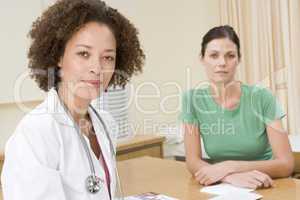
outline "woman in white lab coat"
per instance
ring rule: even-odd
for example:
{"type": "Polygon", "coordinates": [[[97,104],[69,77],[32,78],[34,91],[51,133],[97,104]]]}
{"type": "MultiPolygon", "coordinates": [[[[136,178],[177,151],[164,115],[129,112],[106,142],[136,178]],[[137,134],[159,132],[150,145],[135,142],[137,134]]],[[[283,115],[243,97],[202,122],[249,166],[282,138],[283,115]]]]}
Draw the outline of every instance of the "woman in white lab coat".
{"type": "Polygon", "coordinates": [[[110,85],[125,85],[133,74],[141,71],[145,56],[141,50],[135,27],[116,10],[109,7],[99,0],[60,0],[50,7],[34,22],[29,35],[32,40],[28,56],[31,75],[41,89],[48,92],[44,101],[24,117],[7,143],[5,149],[5,159],[1,178],[4,200],[53,200],[83,200],[88,199],[107,200],[116,198],[117,184],[114,139],[118,131],[117,127],[109,113],[95,111],[90,105],[91,101],[96,98],[110,85]],[[88,184],[87,178],[94,173],[94,185],[88,184]]]}

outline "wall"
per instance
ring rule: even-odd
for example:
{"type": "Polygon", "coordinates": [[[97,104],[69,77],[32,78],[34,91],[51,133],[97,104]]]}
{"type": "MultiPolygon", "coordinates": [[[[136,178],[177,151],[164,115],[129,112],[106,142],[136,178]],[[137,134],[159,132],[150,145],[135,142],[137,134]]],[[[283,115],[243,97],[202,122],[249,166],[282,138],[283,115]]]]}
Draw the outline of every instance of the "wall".
{"type": "MultiPolygon", "coordinates": [[[[116,8],[131,20],[140,31],[141,42],[146,53],[147,59],[143,74],[133,78],[131,88],[130,115],[132,127],[140,134],[155,132],[166,125],[170,126],[176,124],[179,106],[180,93],[188,88],[192,87],[205,78],[199,62],[198,57],[200,50],[201,38],[206,31],[213,26],[219,24],[219,7],[218,0],[188,0],[190,1],[176,0],[151,1],[145,0],[107,0],[108,4],[116,8]]],[[[21,111],[13,102],[0,104],[0,128],[1,132],[0,137],[0,151],[3,151],[4,145],[8,138],[13,132],[18,122],[26,112],[21,111]]],[[[40,9],[33,4],[39,3],[40,7],[44,7],[53,1],[26,0],[27,5],[23,8],[37,7],[35,9],[40,9]]],[[[29,101],[25,104],[30,108],[34,107],[40,101],[29,101]]],[[[5,27],[7,32],[12,31],[9,27],[5,27]]],[[[7,8],[1,6],[0,11],[7,8]]],[[[35,10],[35,13],[39,13],[39,10],[35,10]]],[[[6,65],[11,63],[3,63],[6,65]]]]}
{"type": "Polygon", "coordinates": [[[28,46],[30,42],[27,36],[27,34],[34,19],[38,17],[48,2],[40,0],[28,0],[24,1],[18,0],[20,1],[5,1],[1,2],[0,13],[0,25],[1,23],[0,40],[1,46],[0,50],[1,64],[2,70],[0,82],[0,122],[0,151],[3,151],[5,142],[14,130],[16,125],[18,122],[26,112],[20,109],[15,102],[16,101],[25,100],[25,106],[29,109],[37,105],[43,97],[44,94],[40,91],[34,82],[28,77],[27,68],[27,57],[28,46]],[[18,90],[14,89],[18,85],[18,90]]]}

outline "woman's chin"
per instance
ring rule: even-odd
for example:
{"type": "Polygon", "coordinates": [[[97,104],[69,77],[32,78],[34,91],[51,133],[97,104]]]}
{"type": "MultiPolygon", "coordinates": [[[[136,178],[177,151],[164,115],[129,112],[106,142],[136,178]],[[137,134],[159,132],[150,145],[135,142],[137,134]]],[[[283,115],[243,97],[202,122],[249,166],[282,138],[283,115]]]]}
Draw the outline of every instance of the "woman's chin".
{"type": "Polygon", "coordinates": [[[91,101],[99,97],[100,93],[100,89],[98,88],[80,88],[82,89],[78,89],[76,93],[76,96],[80,97],[82,99],[86,100],[91,101]]]}
{"type": "Polygon", "coordinates": [[[218,85],[224,85],[228,82],[226,80],[222,79],[215,79],[213,82],[218,85]]]}
{"type": "Polygon", "coordinates": [[[232,80],[228,78],[217,78],[213,80],[214,83],[220,85],[226,85],[232,82],[234,80],[232,80]]]}

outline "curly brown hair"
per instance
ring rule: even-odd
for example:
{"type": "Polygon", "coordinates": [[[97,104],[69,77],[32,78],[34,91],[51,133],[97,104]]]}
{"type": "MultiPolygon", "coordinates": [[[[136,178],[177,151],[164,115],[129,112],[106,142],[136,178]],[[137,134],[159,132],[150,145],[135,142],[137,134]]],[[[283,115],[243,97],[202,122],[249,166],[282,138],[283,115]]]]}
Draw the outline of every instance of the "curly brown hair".
{"type": "Polygon", "coordinates": [[[59,73],[59,69],[57,65],[64,52],[66,44],[71,37],[82,27],[89,22],[96,22],[107,25],[112,31],[116,39],[117,44],[116,55],[116,68],[109,85],[118,85],[123,86],[128,82],[132,75],[142,72],[142,67],[144,63],[145,57],[138,38],[138,31],[129,20],[116,10],[108,6],[103,2],[99,0],[59,0],[45,11],[33,24],[29,34],[32,41],[28,54],[30,72],[30,76],[34,79],[42,90],[47,91],[53,87],[56,87],[60,80],[59,73]]]}

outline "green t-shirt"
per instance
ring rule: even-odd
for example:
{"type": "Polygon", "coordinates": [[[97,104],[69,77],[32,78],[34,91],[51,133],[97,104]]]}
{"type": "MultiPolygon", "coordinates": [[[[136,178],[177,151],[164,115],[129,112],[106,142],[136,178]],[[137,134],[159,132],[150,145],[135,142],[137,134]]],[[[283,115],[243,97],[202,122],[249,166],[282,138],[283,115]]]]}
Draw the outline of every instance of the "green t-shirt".
{"type": "Polygon", "coordinates": [[[212,162],[218,162],[228,160],[268,160],[272,158],[273,154],[268,139],[266,131],[266,125],[275,120],[283,118],[285,115],[276,99],[269,90],[258,86],[251,86],[242,84],[241,89],[242,93],[239,105],[235,109],[231,110],[223,108],[215,102],[211,94],[209,86],[206,86],[200,89],[196,89],[190,90],[184,93],[182,99],[182,109],[179,118],[183,123],[190,123],[197,124],[203,140],[205,150],[212,162]]]}

